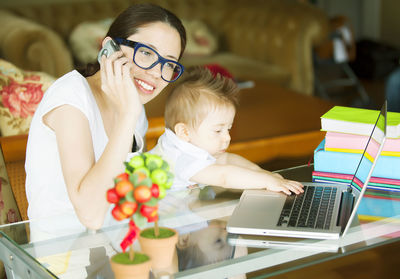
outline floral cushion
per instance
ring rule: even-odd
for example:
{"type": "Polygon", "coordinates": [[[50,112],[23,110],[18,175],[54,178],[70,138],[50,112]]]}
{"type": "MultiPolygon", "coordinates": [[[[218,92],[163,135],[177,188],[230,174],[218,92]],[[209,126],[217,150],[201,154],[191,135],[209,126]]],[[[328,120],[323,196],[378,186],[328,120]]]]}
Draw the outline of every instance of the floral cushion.
{"type": "Polygon", "coordinates": [[[34,113],[47,88],[51,85],[55,78],[41,72],[23,71],[7,61],[0,59],[0,132],[1,136],[8,136],[28,133],[31,120],[34,113]]]}

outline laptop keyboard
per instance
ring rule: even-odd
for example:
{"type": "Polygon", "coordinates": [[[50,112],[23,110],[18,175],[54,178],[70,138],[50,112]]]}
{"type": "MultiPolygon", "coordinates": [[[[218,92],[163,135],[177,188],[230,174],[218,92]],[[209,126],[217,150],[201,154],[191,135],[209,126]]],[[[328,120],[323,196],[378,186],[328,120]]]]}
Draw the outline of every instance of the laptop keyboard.
{"type": "Polygon", "coordinates": [[[319,229],[329,229],[330,224],[332,217],[332,213],[335,202],[337,187],[304,186],[304,193],[296,195],[287,196],[285,203],[278,221],[277,226],[281,226],[285,224],[289,227],[316,228],[319,229]]]}

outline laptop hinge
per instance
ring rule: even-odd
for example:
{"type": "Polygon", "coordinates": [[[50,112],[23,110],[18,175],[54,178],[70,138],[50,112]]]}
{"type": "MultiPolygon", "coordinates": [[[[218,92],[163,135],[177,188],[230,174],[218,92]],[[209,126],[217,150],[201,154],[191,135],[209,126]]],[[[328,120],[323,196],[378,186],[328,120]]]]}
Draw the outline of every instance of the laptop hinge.
{"type": "Polygon", "coordinates": [[[337,222],[337,226],[340,226],[342,231],[344,230],[350,217],[353,208],[354,202],[354,196],[351,192],[347,191],[343,191],[341,196],[341,200],[339,208],[339,212],[337,222]]]}

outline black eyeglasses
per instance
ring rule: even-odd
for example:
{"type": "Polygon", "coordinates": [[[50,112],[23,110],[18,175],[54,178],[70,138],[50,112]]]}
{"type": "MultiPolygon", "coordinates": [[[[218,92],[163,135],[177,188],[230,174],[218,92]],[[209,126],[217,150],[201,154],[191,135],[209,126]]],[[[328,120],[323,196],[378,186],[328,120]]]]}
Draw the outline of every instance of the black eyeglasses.
{"type": "Polygon", "coordinates": [[[118,44],[123,45],[134,48],[133,61],[137,66],[143,69],[151,69],[159,63],[161,63],[161,78],[168,82],[173,82],[177,80],[182,74],[184,70],[183,65],[173,60],[167,59],[162,57],[157,51],[150,47],[141,43],[121,38],[113,38],[118,44]]]}

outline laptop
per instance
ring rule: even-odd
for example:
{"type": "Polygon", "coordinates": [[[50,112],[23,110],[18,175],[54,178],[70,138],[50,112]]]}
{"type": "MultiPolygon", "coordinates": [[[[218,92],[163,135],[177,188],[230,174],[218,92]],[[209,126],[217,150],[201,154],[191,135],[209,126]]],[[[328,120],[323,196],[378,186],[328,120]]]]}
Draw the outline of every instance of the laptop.
{"type": "Polygon", "coordinates": [[[289,196],[285,194],[262,190],[244,190],[238,204],[227,223],[227,231],[232,234],[256,235],[286,237],[318,239],[337,239],[346,234],[355,216],[362,197],[366,191],[367,185],[382,149],[386,135],[387,110],[385,102],[381,109],[356,169],[352,180],[349,185],[326,183],[304,182],[304,193],[297,195],[293,194],[289,196]],[[380,148],[376,151],[371,143],[374,139],[380,148]]]}

